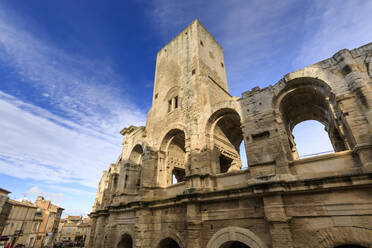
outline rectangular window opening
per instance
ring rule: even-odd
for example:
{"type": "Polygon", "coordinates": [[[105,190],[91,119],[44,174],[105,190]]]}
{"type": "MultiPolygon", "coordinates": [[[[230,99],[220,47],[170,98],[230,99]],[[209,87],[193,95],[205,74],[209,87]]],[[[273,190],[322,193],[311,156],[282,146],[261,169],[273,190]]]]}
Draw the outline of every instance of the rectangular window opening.
{"type": "Polygon", "coordinates": [[[170,112],[172,108],[172,100],[169,100],[168,103],[168,112],[170,112]]]}
{"type": "Polygon", "coordinates": [[[128,175],[125,176],[124,188],[126,188],[127,185],[128,175]]]}
{"type": "Polygon", "coordinates": [[[177,96],[173,99],[175,99],[175,108],[178,108],[178,96],[177,96]]]}
{"type": "Polygon", "coordinates": [[[254,134],[252,134],[252,139],[255,140],[263,139],[270,136],[270,132],[269,131],[265,131],[260,133],[254,134]]]}

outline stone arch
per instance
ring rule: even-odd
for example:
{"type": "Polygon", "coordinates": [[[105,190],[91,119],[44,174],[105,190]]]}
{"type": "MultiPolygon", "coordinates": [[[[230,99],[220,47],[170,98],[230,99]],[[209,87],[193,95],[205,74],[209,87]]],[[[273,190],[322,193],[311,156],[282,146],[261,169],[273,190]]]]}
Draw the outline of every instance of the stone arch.
{"type": "Polygon", "coordinates": [[[121,234],[120,239],[116,247],[117,248],[130,248],[134,247],[133,240],[132,236],[127,233],[126,233],[122,235],[121,234]]]}
{"type": "Polygon", "coordinates": [[[313,233],[309,234],[310,239],[309,242],[305,242],[308,244],[307,248],[332,248],[349,246],[362,247],[372,247],[372,230],[370,229],[358,227],[333,227],[321,229],[313,233]]]}
{"type": "Polygon", "coordinates": [[[317,121],[323,124],[335,151],[341,151],[349,149],[349,143],[344,134],[344,130],[348,128],[340,113],[341,113],[335,100],[335,97],[330,86],[320,79],[307,77],[293,79],[281,85],[280,90],[273,100],[273,108],[278,117],[281,118],[288,136],[289,147],[292,154],[292,159],[298,159],[298,155],[292,132],[293,128],[298,124],[304,121],[311,120],[317,121]]]}
{"type": "Polygon", "coordinates": [[[242,243],[246,245],[250,248],[266,248],[267,246],[263,243],[261,239],[251,231],[247,229],[239,227],[227,227],[222,229],[215,233],[209,241],[206,247],[207,248],[219,248],[223,247],[228,243],[233,241],[237,241],[242,243]]]}
{"type": "Polygon", "coordinates": [[[121,189],[126,193],[137,193],[140,187],[141,183],[142,160],[142,157],[144,152],[143,145],[141,141],[137,141],[132,147],[128,156],[126,160],[122,160],[121,170],[120,175],[120,185],[119,189],[121,189]]]}
{"type": "Polygon", "coordinates": [[[132,240],[133,247],[135,247],[135,232],[133,232],[130,228],[120,225],[118,225],[118,228],[120,228],[119,236],[117,236],[116,245],[115,247],[118,248],[120,243],[121,242],[123,237],[127,237],[129,236],[132,240]]]}
{"type": "Polygon", "coordinates": [[[134,145],[129,156],[129,161],[134,164],[140,165],[142,161],[142,157],[144,150],[142,145],[138,143],[139,144],[134,145]]]}
{"type": "Polygon", "coordinates": [[[158,136],[159,140],[161,140],[161,143],[158,144],[158,148],[160,151],[164,151],[164,140],[168,138],[170,133],[173,131],[171,130],[180,130],[184,132],[185,134],[186,148],[189,144],[188,145],[189,138],[190,136],[188,131],[183,123],[178,122],[176,123],[170,124],[166,130],[162,131],[160,136],[158,136]]]}
{"type": "Polygon", "coordinates": [[[169,112],[180,107],[180,100],[181,102],[179,91],[180,91],[180,87],[179,86],[175,86],[170,89],[169,90],[165,96],[163,100],[163,101],[168,103],[168,111],[166,112],[169,112]]]}
{"type": "Polygon", "coordinates": [[[236,100],[232,100],[230,101],[226,101],[218,103],[212,106],[211,105],[211,109],[210,113],[212,113],[208,119],[207,119],[205,124],[204,126],[206,127],[205,131],[208,135],[210,128],[211,117],[216,116],[216,112],[217,113],[224,110],[225,109],[229,109],[237,112],[241,120],[243,120],[244,115],[242,115],[241,110],[237,101],[236,100]]]}
{"type": "Polygon", "coordinates": [[[219,108],[210,116],[206,124],[206,133],[209,138],[207,141],[208,146],[212,150],[219,150],[219,168],[216,168],[217,173],[223,173],[232,171],[236,170],[240,170],[242,164],[240,154],[240,146],[243,141],[243,133],[241,125],[241,116],[235,108],[219,108]]]}
{"type": "Polygon", "coordinates": [[[167,169],[163,169],[163,174],[161,180],[163,186],[166,186],[183,181],[184,181],[186,174],[187,151],[186,150],[186,135],[184,131],[178,128],[169,130],[162,140],[160,148],[162,158],[161,159],[161,166],[167,169]]]}
{"type": "Polygon", "coordinates": [[[165,233],[158,238],[156,240],[154,248],[177,248],[177,245],[176,247],[168,246],[166,245],[177,243],[178,247],[179,248],[185,248],[185,247],[180,237],[176,233],[167,231],[169,232],[167,232],[165,233]]]}

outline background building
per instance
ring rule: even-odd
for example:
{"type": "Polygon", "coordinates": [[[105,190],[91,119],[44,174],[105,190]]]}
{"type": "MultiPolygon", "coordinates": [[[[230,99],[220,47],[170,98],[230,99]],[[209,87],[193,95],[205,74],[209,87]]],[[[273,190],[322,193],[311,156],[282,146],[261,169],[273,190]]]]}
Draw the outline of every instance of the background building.
{"type": "MultiPolygon", "coordinates": [[[[7,219],[11,209],[11,205],[8,202],[8,198],[9,200],[8,194],[12,192],[10,192],[4,189],[0,188],[0,234],[2,233],[6,223],[6,219],[7,219]]],[[[0,236],[0,240],[1,242],[1,238],[0,236]]]]}
{"type": "Polygon", "coordinates": [[[228,91],[224,59],[222,48],[201,24],[196,20],[158,52],[157,57],[152,105],[147,116],[146,127],[126,127],[120,132],[124,137],[122,153],[103,175],[91,216],[92,222],[89,248],[127,248],[131,247],[154,248],[283,248],[294,247],[309,248],[372,247],[372,51],[372,43],[353,50],[341,50],[331,58],[286,75],[277,83],[264,89],[256,88],[243,93],[241,98],[231,96],[228,91]],[[323,124],[333,146],[334,153],[300,159],[292,132],[294,126],[306,120],[315,120],[323,124]],[[249,167],[243,170],[239,148],[243,142],[249,167]]]}
{"type": "Polygon", "coordinates": [[[42,196],[38,196],[35,204],[39,210],[42,214],[42,222],[40,225],[37,239],[35,244],[35,248],[48,247],[52,247],[55,240],[58,229],[58,227],[61,217],[63,209],[53,204],[52,204],[50,200],[45,200],[42,196]]]}
{"type": "Polygon", "coordinates": [[[53,204],[48,200],[44,200],[44,197],[39,196],[34,204],[33,202],[26,200],[19,201],[8,199],[6,203],[10,210],[10,212],[5,221],[5,227],[1,235],[0,245],[7,245],[5,244],[10,243],[14,246],[18,244],[25,245],[25,247],[30,248],[52,247],[55,236],[63,209],[53,204]]]}
{"type": "Polygon", "coordinates": [[[90,231],[90,219],[88,218],[84,218],[81,216],[67,216],[66,218],[62,219],[59,225],[58,229],[58,233],[56,241],[58,242],[69,241],[74,242],[78,242],[82,244],[84,244],[84,243],[88,236],[90,231]]]}
{"type": "Polygon", "coordinates": [[[42,221],[42,216],[35,205],[31,202],[26,200],[18,201],[9,199],[8,202],[11,206],[11,210],[9,215],[5,223],[5,227],[2,233],[2,237],[8,237],[9,239],[1,244],[6,245],[9,241],[9,243],[13,244],[13,247],[18,244],[26,245],[24,246],[29,247],[35,247],[35,242],[39,233],[39,228],[42,221]]]}

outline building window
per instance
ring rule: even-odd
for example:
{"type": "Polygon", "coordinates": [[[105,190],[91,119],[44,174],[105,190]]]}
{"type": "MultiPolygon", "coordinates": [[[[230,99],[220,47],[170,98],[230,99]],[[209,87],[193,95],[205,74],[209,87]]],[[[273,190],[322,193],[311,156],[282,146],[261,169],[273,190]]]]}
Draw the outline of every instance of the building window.
{"type": "Polygon", "coordinates": [[[169,100],[168,103],[168,112],[170,112],[172,108],[172,100],[169,100]]]}
{"type": "Polygon", "coordinates": [[[174,105],[176,110],[177,107],[178,109],[178,97],[177,95],[174,99],[175,103],[174,105]]]}

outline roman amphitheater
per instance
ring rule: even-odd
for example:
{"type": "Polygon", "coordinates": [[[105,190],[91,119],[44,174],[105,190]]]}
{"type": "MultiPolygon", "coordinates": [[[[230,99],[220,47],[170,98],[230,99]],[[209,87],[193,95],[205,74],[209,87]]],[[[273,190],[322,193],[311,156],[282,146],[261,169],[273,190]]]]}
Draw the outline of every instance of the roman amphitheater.
{"type": "Polygon", "coordinates": [[[123,149],[116,163],[112,164],[103,174],[91,216],[92,228],[88,247],[101,248],[248,248],[286,248],[290,247],[321,248],[372,247],[372,43],[352,50],[341,50],[328,59],[286,75],[278,83],[263,89],[257,87],[243,93],[241,98],[231,96],[228,91],[223,52],[221,47],[201,24],[197,19],[157,53],[157,58],[152,106],[148,113],[146,126],[125,128],[120,132],[124,136],[123,149]],[[335,152],[306,158],[299,158],[292,132],[295,125],[307,120],[316,120],[324,125],[335,152]],[[242,168],[239,147],[243,141],[249,168],[242,168]]]}

